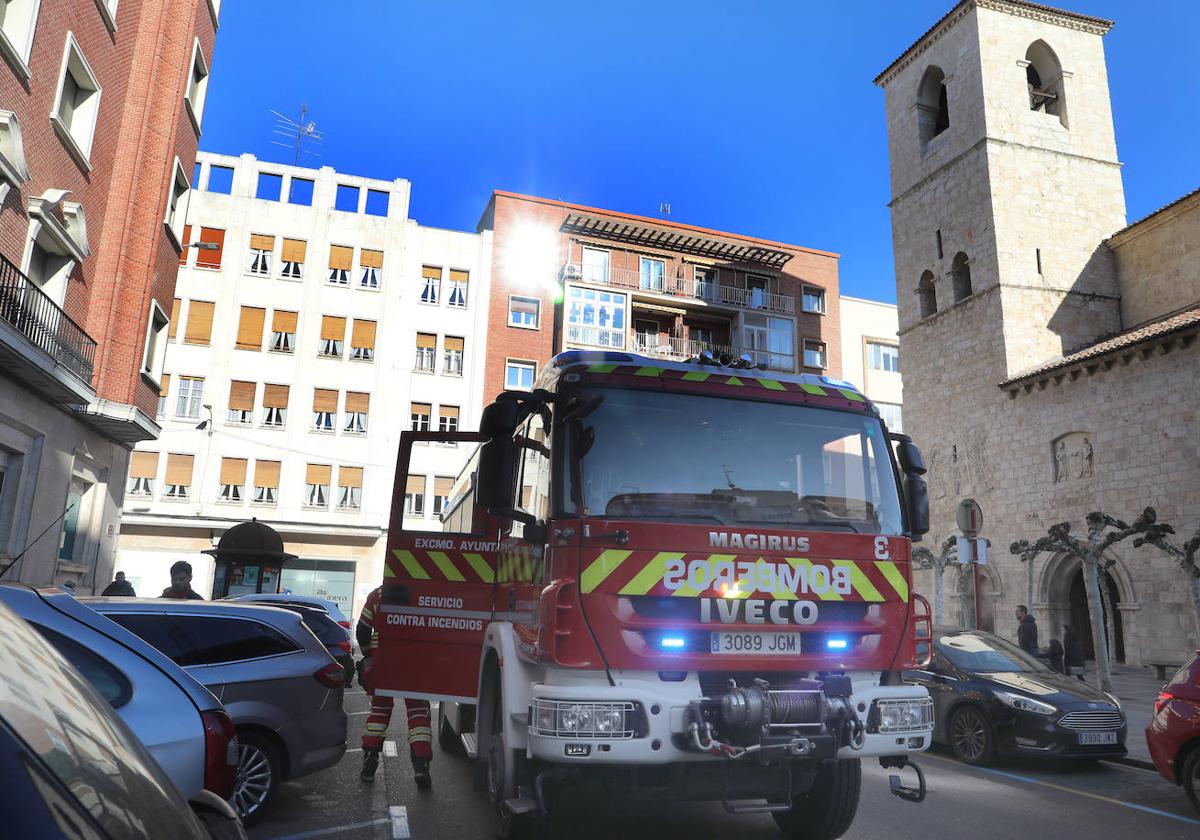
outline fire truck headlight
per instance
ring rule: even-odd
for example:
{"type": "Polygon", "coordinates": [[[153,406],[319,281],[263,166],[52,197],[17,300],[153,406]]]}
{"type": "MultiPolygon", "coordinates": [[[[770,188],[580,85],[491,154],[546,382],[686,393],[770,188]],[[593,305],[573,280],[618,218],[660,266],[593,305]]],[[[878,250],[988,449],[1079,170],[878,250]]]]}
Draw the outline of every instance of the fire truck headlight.
{"type": "Polygon", "coordinates": [[[532,701],[531,729],[534,734],[551,737],[580,738],[630,739],[637,736],[638,717],[636,713],[636,704],[630,701],[608,702],[582,702],[567,700],[536,699],[532,701]]]}
{"type": "Polygon", "coordinates": [[[623,714],[621,710],[614,708],[604,708],[596,711],[593,717],[594,725],[596,732],[601,735],[606,735],[615,732],[622,731],[624,728],[623,714]]]}
{"type": "Polygon", "coordinates": [[[589,706],[581,704],[574,704],[561,707],[559,721],[559,729],[566,732],[573,733],[584,731],[590,731],[592,727],[592,711],[589,706]]]}
{"type": "Polygon", "coordinates": [[[933,710],[932,701],[928,698],[907,700],[882,700],[877,702],[878,710],[878,731],[882,733],[924,731],[933,729],[933,710]]]}

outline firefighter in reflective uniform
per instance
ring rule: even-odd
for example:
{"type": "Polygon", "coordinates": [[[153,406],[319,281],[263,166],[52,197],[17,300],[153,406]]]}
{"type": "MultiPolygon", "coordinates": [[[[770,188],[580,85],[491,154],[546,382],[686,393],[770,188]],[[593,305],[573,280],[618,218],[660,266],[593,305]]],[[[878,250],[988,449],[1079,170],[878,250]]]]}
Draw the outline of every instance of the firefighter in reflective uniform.
{"type": "MultiPolygon", "coordinates": [[[[375,620],[382,620],[379,608],[381,589],[377,587],[368,595],[356,626],[356,638],[364,655],[359,672],[359,682],[371,698],[371,706],[362,741],[363,754],[362,781],[373,781],[378,765],[380,753],[393,711],[394,697],[374,694],[370,658],[379,645],[379,635],[375,627],[375,620]]],[[[431,785],[430,764],[432,757],[431,707],[427,700],[405,698],[408,722],[408,738],[415,782],[420,789],[428,789],[431,785]]]]}

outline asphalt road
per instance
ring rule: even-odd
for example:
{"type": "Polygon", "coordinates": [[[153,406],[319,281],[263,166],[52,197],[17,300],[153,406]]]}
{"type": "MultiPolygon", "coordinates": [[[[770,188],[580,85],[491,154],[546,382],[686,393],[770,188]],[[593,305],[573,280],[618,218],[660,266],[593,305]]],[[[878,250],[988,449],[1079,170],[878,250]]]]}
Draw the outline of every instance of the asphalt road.
{"type": "MultiPolygon", "coordinates": [[[[1181,790],[1148,771],[1108,763],[1057,765],[1013,761],[983,770],[966,767],[936,751],[922,759],[930,791],[925,803],[909,804],[888,794],[887,773],[872,762],[864,761],[863,791],[857,818],[846,838],[854,838],[1012,840],[1015,836],[1059,840],[1135,837],[1139,840],[1200,838],[1200,815],[1191,810],[1181,790]]],[[[434,789],[418,792],[412,781],[401,711],[394,716],[390,736],[396,747],[395,756],[385,756],[374,785],[359,781],[361,753],[349,752],[339,766],[282,786],[275,804],[250,831],[251,840],[349,840],[396,840],[466,840],[495,837],[496,820],[482,793],[474,792],[468,760],[441,753],[435,743],[434,789]]],[[[719,804],[666,803],[647,792],[581,787],[567,791],[555,804],[551,825],[553,838],[588,840],[619,837],[623,840],[696,840],[700,838],[751,840],[782,837],[769,815],[728,816],[719,804]]],[[[353,750],[366,722],[367,697],[357,690],[346,696],[353,750]]]]}

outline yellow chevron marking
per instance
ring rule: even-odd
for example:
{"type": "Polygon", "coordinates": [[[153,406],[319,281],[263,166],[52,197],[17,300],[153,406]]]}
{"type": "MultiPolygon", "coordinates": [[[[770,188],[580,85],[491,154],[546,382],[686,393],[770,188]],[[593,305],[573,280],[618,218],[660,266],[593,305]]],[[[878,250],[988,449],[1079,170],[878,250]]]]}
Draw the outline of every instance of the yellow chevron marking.
{"type": "Polygon", "coordinates": [[[644,595],[662,581],[668,560],[679,560],[684,556],[684,552],[659,552],[640,570],[636,576],[619,591],[621,595],[644,595]]]}
{"type": "Polygon", "coordinates": [[[439,570],[447,580],[457,582],[464,582],[465,578],[449,558],[445,552],[431,551],[427,553],[439,570]]]}
{"type": "Polygon", "coordinates": [[[738,386],[743,386],[744,382],[736,376],[730,376],[727,380],[725,384],[729,385],[738,386]]]}
{"type": "Polygon", "coordinates": [[[586,568],[581,576],[581,589],[583,593],[588,593],[593,591],[633,553],[629,550],[616,550],[610,549],[604,551],[586,568]]]}
{"type": "Polygon", "coordinates": [[[616,369],[617,365],[613,364],[594,364],[588,366],[588,371],[592,373],[611,373],[616,369]]]}
{"type": "Polygon", "coordinates": [[[864,601],[873,602],[885,601],[884,597],[867,577],[858,564],[847,560],[833,560],[834,567],[848,568],[851,573],[851,581],[854,591],[860,595],[864,601]]]}
{"type": "MultiPolygon", "coordinates": [[[[702,590],[694,589],[685,582],[680,589],[676,590],[671,594],[678,597],[695,597],[699,595],[701,591],[706,591],[711,588],[713,579],[715,574],[715,565],[720,562],[725,561],[736,561],[736,555],[726,554],[712,554],[707,557],[707,571],[705,579],[707,582],[702,590]]],[[[689,562],[689,569],[691,565],[689,562]]]]}
{"type": "Polygon", "coordinates": [[[826,396],[826,391],[821,387],[813,384],[805,383],[801,383],[800,387],[805,392],[813,395],[826,396]]]}
{"type": "Polygon", "coordinates": [[[712,374],[702,371],[689,371],[682,376],[682,380],[688,381],[705,382],[712,374]]]}
{"type": "Polygon", "coordinates": [[[661,375],[664,369],[653,367],[639,367],[635,373],[636,376],[649,377],[657,377],[661,375]]]}
{"type": "Polygon", "coordinates": [[[855,392],[847,389],[838,389],[841,394],[847,399],[853,401],[860,402],[864,401],[862,396],[855,392]]]}
{"type": "Polygon", "coordinates": [[[908,603],[909,599],[909,594],[908,585],[902,573],[892,561],[877,561],[877,565],[887,580],[895,590],[903,602],[908,603]]]}
{"type": "Polygon", "coordinates": [[[486,561],[480,554],[472,553],[465,553],[464,556],[472,568],[484,583],[490,584],[494,583],[495,579],[494,571],[486,561]]]}
{"type": "Polygon", "coordinates": [[[410,551],[397,549],[393,551],[394,556],[399,560],[410,578],[416,580],[426,580],[430,579],[430,575],[426,572],[410,551]]]}
{"type": "Polygon", "coordinates": [[[806,568],[806,574],[810,584],[808,595],[809,597],[824,601],[844,601],[843,596],[832,589],[832,583],[828,589],[823,593],[817,593],[811,587],[812,578],[811,573],[814,564],[807,558],[787,558],[788,562],[794,566],[802,565],[806,568]]]}
{"type": "Polygon", "coordinates": [[[390,565],[385,563],[384,572],[384,578],[395,577],[395,574],[390,565]]]}
{"type": "Polygon", "coordinates": [[[766,379],[757,379],[756,381],[763,387],[770,390],[784,391],[786,389],[784,385],[778,381],[766,379]]]}

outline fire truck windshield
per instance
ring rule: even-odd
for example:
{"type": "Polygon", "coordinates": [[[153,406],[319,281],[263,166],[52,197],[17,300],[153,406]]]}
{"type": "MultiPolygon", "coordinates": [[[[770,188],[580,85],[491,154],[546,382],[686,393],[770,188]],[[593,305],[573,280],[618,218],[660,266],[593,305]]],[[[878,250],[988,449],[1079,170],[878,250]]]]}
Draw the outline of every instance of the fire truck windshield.
{"type": "Polygon", "coordinates": [[[875,416],[805,406],[654,391],[595,388],[580,393],[581,411],[568,410],[569,490],[564,501],[568,513],[583,516],[801,528],[890,535],[902,533],[899,494],[883,427],[875,416]]]}

